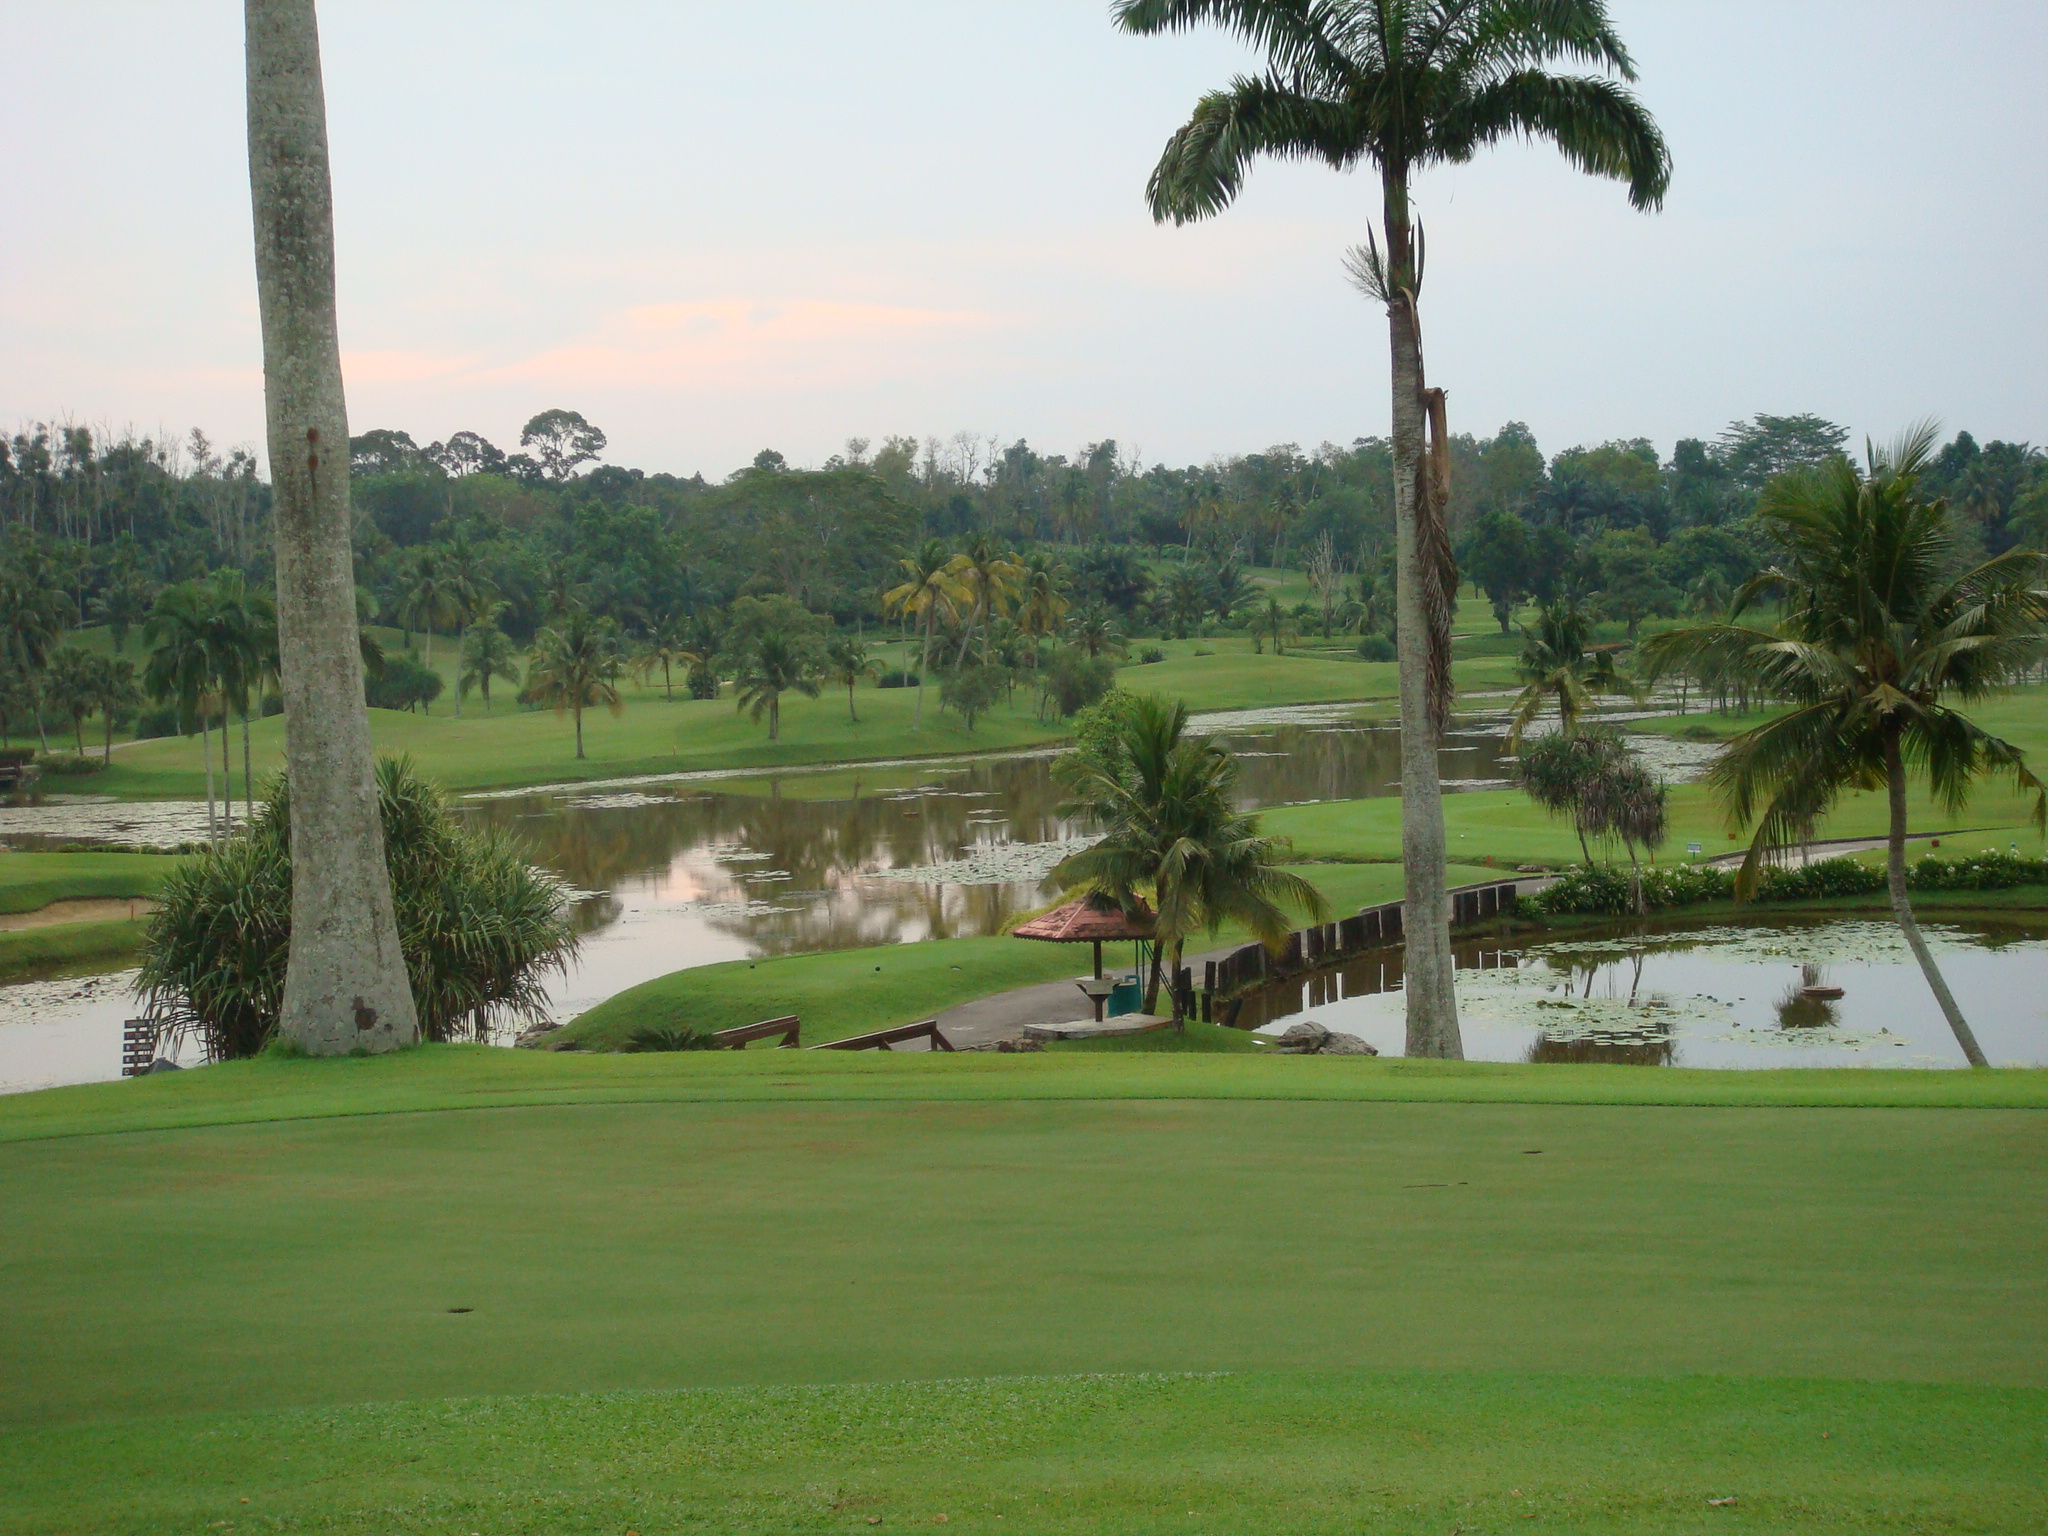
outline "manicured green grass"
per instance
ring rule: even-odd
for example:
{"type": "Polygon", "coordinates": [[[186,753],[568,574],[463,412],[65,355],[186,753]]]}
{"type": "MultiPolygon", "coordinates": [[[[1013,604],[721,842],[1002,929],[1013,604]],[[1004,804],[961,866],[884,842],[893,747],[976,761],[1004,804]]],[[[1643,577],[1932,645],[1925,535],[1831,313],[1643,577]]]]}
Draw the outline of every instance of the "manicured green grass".
{"type": "Polygon", "coordinates": [[[1052,1042],[1045,1048],[1053,1052],[1085,1054],[1146,1053],[1155,1054],[1258,1054],[1269,1048],[1265,1041],[1247,1031],[1189,1020],[1178,1030],[1159,1030],[1140,1035],[1091,1040],[1052,1042]]]}
{"type": "MultiPolygon", "coordinates": [[[[0,1422],[9,1426],[402,1398],[1103,1371],[1302,1369],[1762,1375],[2048,1385],[2048,1115],[2030,1111],[1830,1111],[1243,1101],[929,1101],[594,1105],[330,1119],[12,1144],[0,1149],[0,1228],[9,1232],[8,1328],[0,1333],[0,1422]]],[[[1317,1072],[1343,1062],[1223,1057],[1059,1058],[1071,1072],[1146,1065],[1317,1072]]]]}
{"type": "Polygon", "coordinates": [[[54,973],[78,968],[95,969],[135,957],[143,949],[144,927],[140,921],[115,920],[51,925],[14,932],[0,933],[0,980],[12,980],[32,975],[54,973]]]}
{"type": "Polygon", "coordinates": [[[744,1389],[397,1404],[35,1430],[10,1435],[0,1458],[0,1532],[146,1536],[221,1528],[405,1536],[488,1530],[498,1536],[554,1536],[561,1531],[769,1533],[920,1526],[994,1533],[1246,1533],[1250,1536],[1537,1532],[1557,1536],[1669,1536],[1719,1530],[1777,1533],[2031,1532],[2041,1503],[2044,1394],[2026,1389],[1774,1380],[1255,1373],[1223,1376],[1103,1376],[744,1389]]]}
{"type": "MultiPolygon", "coordinates": [[[[1568,822],[1547,818],[1517,789],[1446,795],[1444,802],[1447,841],[1453,860],[1470,861],[1485,853],[1508,868],[1524,863],[1557,866],[1581,861],[1580,845],[1568,822]]],[[[1262,814],[1264,830],[1293,839],[1295,854],[1314,859],[1398,859],[1400,847],[1400,800],[1391,796],[1275,809],[1262,814]]],[[[1947,813],[1918,791],[1912,796],[1911,823],[1914,832],[1952,832],[1968,828],[1998,828],[1998,846],[2017,839],[2024,849],[2041,847],[2040,835],[2025,825],[2031,806],[2002,785],[1982,789],[1961,813],[1947,813]]],[[[1709,855],[1739,851],[1748,840],[1731,836],[1722,811],[1704,784],[1674,786],[1670,793],[1670,833],[1662,852],[1666,861],[1681,861],[1686,843],[1698,841],[1709,855]]],[[[1847,800],[1820,826],[1824,838],[1884,835],[1887,823],[1883,798],[1866,793],[1847,800]]]]}
{"type": "Polygon", "coordinates": [[[0,913],[29,913],[61,900],[142,898],[153,896],[165,878],[177,867],[177,856],[119,853],[41,853],[0,850],[0,913]]]}
{"type": "Polygon", "coordinates": [[[297,1062],[264,1058],[187,1073],[0,1096],[0,1143],[232,1125],[522,1106],[760,1102],[980,1102],[1066,1100],[1253,1100],[1724,1107],[2048,1109],[2048,1069],[1944,1070],[1791,1069],[1741,1072],[1584,1065],[1523,1065],[1392,1059],[1124,1055],[1086,1060],[1054,1055],[848,1053],[751,1049],[745,1052],[650,1054],[511,1051],[479,1046],[428,1046],[382,1058],[297,1062]]]}

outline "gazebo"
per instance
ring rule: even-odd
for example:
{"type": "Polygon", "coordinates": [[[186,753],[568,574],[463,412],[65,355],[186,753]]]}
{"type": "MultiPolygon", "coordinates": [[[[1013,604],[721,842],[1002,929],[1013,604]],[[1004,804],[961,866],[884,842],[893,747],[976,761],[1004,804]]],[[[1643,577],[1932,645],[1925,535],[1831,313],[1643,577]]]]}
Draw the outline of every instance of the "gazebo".
{"type": "Polygon", "coordinates": [[[1129,913],[1105,896],[1091,893],[1015,928],[1011,936],[1035,941],[1061,943],[1090,942],[1093,946],[1093,975],[1099,979],[1103,976],[1102,943],[1121,941],[1148,942],[1154,937],[1154,917],[1149,907],[1140,900],[1129,913]]]}

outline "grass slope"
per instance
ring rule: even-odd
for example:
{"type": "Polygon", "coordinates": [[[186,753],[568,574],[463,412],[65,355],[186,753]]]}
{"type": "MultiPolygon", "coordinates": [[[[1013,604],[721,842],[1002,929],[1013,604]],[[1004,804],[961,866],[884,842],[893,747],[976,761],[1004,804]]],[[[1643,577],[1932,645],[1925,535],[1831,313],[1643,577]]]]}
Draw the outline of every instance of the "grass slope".
{"type": "MultiPolygon", "coordinates": [[[[0,1333],[0,1424],[12,1426],[410,1398],[1109,1371],[1316,1370],[1765,1375],[2048,1386],[2048,1116],[2032,1111],[1788,1110],[1159,1100],[633,1104],[314,1120],[13,1144],[0,1149],[0,1228],[9,1232],[8,1328],[0,1333]]],[[[1159,1057],[1151,1063],[1257,1068],[1262,1060],[1159,1057]]],[[[1098,1071],[1110,1058],[1062,1058],[1098,1071]]]]}
{"type": "Polygon", "coordinates": [[[140,898],[153,896],[165,878],[178,866],[176,856],[120,853],[43,853],[0,850],[0,913],[28,913],[62,900],[140,898]]]}
{"type": "Polygon", "coordinates": [[[1217,1377],[1101,1376],[474,1400],[152,1421],[12,1433],[0,1451],[0,1533],[143,1536],[217,1529],[407,1536],[488,1530],[496,1536],[552,1536],[565,1530],[748,1533],[857,1530],[912,1525],[994,1533],[1246,1533],[1255,1536],[1436,1532],[1667,1536],[1704,1531],[1869,1533],[2032,1532],[2042,1498],[2044,1393],[2020,1389],[1801,1381],[1258,1373],[1217,1377]]]}
{"type": "Polygon", "coordinates": [[[116,920],[51,925],[23,931],[0,933],[0,980],[17,980],[27,976],[56,973],[76,968],[97,969],[130,959],[142,951],[145,926],[139,921],[116,920]]]}

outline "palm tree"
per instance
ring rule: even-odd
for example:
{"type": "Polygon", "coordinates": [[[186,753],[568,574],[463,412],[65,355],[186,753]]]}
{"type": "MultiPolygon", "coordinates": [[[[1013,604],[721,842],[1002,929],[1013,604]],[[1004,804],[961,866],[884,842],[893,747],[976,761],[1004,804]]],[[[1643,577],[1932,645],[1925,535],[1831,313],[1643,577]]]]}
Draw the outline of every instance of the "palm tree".
{"type": "Polygon", "coordinates": [[[1104,654],[1123,655],[1127,650],[1127,644],[1108,610],[1099,603],[1092,603],[1071,617],[1067,626],[1068,641],[1076,649],[1093,659],[1104,654]]]}
{"type": "MultiPolygon", "coordinates": [[[[491,605],[497,594],[497,586],[485,572],[481,557],[466,534],[458,534],[445,548],[444,569],[456,620],[462,627],[465,640],[469,628],[491,605]]],[[[460,718],[463,696],[458,682],[454,712],[460,718]]]]}
{"type": "Polygon", "coordinates": [[[435,624],[455,620],[462,612],[461,598],[455,578],[442,551],[425,547],[415,552],[400,602],[402,615],[409,628],[418,627],[425,631],[424,664],[431,668],[435,624]]]}
{"type": "Polygon", "coordinates": [[[45,694],[49,702],[73,722],[76,754],[82,758],[84,754],[82,731],[84,719],[93,712],[93,663],[97,658],[75,647],[59,647],[52,655],[46,674],[45,694]]]}
{"type": "Polygon", "coordinates": [[[277,626],[275,603],[267,594],[250,588],[240,570],[228,569],[216,573],[206,586],[209,641],[223,708],[223,798],[232,822],[227,710],[239,712],[242,725],[245,815],[253,813],[253,785],[250,722],[253,709],[265,683],[276,674],[277,626]]]}
{"type": "Polygon", "coordinates": [[[112,740],[117,717],[138,708],[143,700],[134,663],[123,657],[94,657],[90,686],[92,706],[102,716],[104,731],[103,762],[110,764],[112,740]]]}
{"type": "Polygon", "coordinates": [[[922,627],[923,637],[913,729],[921,729],[926,677],[930,669],[930,654],[934,628],[940,615],[956,616],[963,604],[970,602],[970,593],[954,572],[952,559],[939,539],[927,539],[914,551],[898,560],[898,570],[906,580],[884,594],[884,613],[899,612],[908,621],[914,617],[922,627]]]}
{"type": "Polygon", "coordinates": [[[0,562],[0,668],[20,678],[26,691],[38,697],[33,707],[41,750],[48,751],[39,699],[42,674],[69,625],[72,611],[68,597],[45,556],[30,541],[17,557],[0,562]]]}
{"type": "Polygon", "coordinates": [[[839,637],[830,642],[826,649],[827,672],[832,681],[845,687],[848,694],[850,720],[857,725],[858,718],[855,706],[855,687],[859,680],[871,674],[875,666],[866,643],[859,637],[839,637]]]}
{"type": "Polygon", "coordinates": [[[152,698],[173,704],[182,724],[196,716],[199,722],[207,791],[209,838],[218,838],[209,718],[217,696],[218,669],[215,662],[212,606],[207,593],[197,584],[183,583],[162,589],[144,626],[144,642],[152,648],[143,683],[152,698]]]}
{"type": "Polygon", "coordinates": [[[319,853],[292,861],[291,943],[277,1033],[316,1055],[397,1048],[419,1039],[418,1015],[399,942],[379,811],[355,602],[347,420],[338,345],[331,185],[317,23],[313,0],[245,0],[249,155],[275,528],[281,689],[284,700],[291,845],[319,853]]]}
{"type": "Polygon", "coordinates": [[[621,668],[616,640],[610,624],[580,609],[571,609],[537,636],[526,683],[529,696],[539,703],[574,714],[577,760],[584,759],[583,716],[585,709],[604,706],[616,716],[624,709],[615,684],[621,668]]]}
{"type": "Polygon", "coordinates": [[[1590,647],[1591,622],[1577,604],[1568,598],[1540,606],[1535,627],[1523,626],[1523,646],[1516,664],[1516,675],[1524,686],[1512,709],[1509,750],[1518,751],[1527,728],[1539,717],[1548,701],[1555,698],[1562,731],[1571,733],[1596,694],[1637,696],[1638,686],[1615,668],[1613,647],[1590,647]]]}
{"type": "Polygon", "coordinates": [[[1987,1063],[1917,927],[1907,892],[1905,860],[1908,779],[1921,776],[1942,805],[1959,811],[1981,777],[2002,773],[2034,798],[2034,824],[2048,826],[2048,792],[2019,749],[1985,731],[1954,706],[1982,701],[2040,657],[2048,624],[2048,598],[2039,589],[2048,557],[2019,548],[1951,577],[1955,543],[1946,506],[1918,492],[1936,437],[1927,423],[1884,450],[1869,447],[1863,471],[1846,459],[1769,484],[1757,513],[1786,553],[1784,563],[1761,573],[1737,593],[1731,619],[1655,636],[1644,647],[1653,666],[1718,679],[1739,671],[1790,710],[1730,742],[1708,776],[1737,825],[1757,823],[1738,881],[1739,894],[1752,893],[1766,853],[1798,841],[1844,792],[1883,786],[1889,799],[1888,889],[1895,918],[1964,1054],[1974,1067],[1987,1063]],[[1766,592],[1779,596],[1782,617],[1770,627],[1742,623],[1742,611],[1766,592]]]}
{"type": "Polygon", "coordinates": [[[1285,654],[1286,640],[1296,632],[1293,619],[1272,594],[1268,593],[1264,598],[1262,606],[1255,610],[1251,626],[1256,649],[1262,636],[1271,636],[1276,656],[1285,654]]]}
{"type": "MultiPolygon", "coordinates": [[[[1071,606],[1064,592],[1067,570],[1053,555],[1039,550],[1022,561],[1022,574],[1018,582],[1017,624],[1020,631],[1035,642],[1056,635],[1071,606]]],[[[1031,656],[1036,661],[1035,645],[1031,656]]]]}
{"type": "Polygon", "coordinates": [[[123,655],[128,634],[146,621],[154,596],[154,587],[141,573],[131,568],[118,569],[104,591],[93,600],[92,609],[96,619],[108,625],[116,656],[123,655]]]}
{"type": "Polygon", "coordinates": [[[1392,372],[1399,678],[1403,721],[1402,784],[1408,1055],[1462,1056],[1449,941],[1444,832],[1436,749],[1450,706],[1449,636],[1458,583],[1445,525],[1449,458],[1443,392],[1425,388],[1418,301],[1423,272],[1421,238],[1410,209],[1410,178],[1433,165],[1467,162],[1481,147],[1516,138],[1548,139],[1583,171],[1628,182],[1632,204],[1645,210],[1659,205],[1669,180],[1669,151],[1648,112],[1613,78],[1554,76],[1545,67],[1557,61],[1591,64],[1629,81],[1634,67],[1599,0],[1121,0],[1112,13],[1129,33],[1158,34],[1216,22],[1268,56],[1267,71],[1206,95],[1170,140],[1147,188],[1154,220],[1182,223],[1219,213],[1236,198],[1252,161],[1261,155],[1318,161],[1344,171],[1366,163],[1379,174],[1385,234],[1352,253],[1353,277],[1388,313],[1392,372]]]}
{"type": "Polygon", "coordinates": [[[988,636],[991,619],[1007,612],[1027,571],[1014,554],[1002,551],[986,531],[974,534],[963,551],[952,559],[950,571],[972,597],[972,607],[955,664],[963,664],[977,628],[982,636],[983,664],[988,663],[988,636]]]}
{"type": "Polygon", "coordinates": [[[681,620],[671,617],[660,622],[636,647],[631,667],[636,678],[645,685],[657,669],[663,674],[665,698],[673,703],[672,670],[677,667],[688,668],[697,664],[701,658],[687,646],[683,638],[681,620]]]}
{"type": "Polygon", "coordinates": [[[499,621],[507,605],[495,602],[473,621],[464,634],[457,691],[465,696],[473,687],[480,689],[488,714],[491,709],[491,685],[495,678],[515,684],[519,682],[518,649],[500,626],[499,621]]]}
{"type": "Polygon", "coordinates": [[[735,684],[736,705],[756,721],[767,715],[770,743],[779,741],[780,699],[784,692],[795,691],[816,699],[821,689],[811,674],[810,661],[799,646],[780,635],[762,636],[744,659],[735,684]]]}
{"type": "Polygon", "coordinates": [[[1213,935],[1225,921],[1240,921],[1271,948],[1277,948],[1290,929],[1286,907],[1298,908],[1320,922],[1327,905],[1314,885],[1278,866],[1286,843],[1259,834],[1257,817],[1236,809],[1236,761],[1211,740],[1186,736],[1186,705],[1143,695],[1131,697],[1106,748],[1068,753],[1055,767],[1072,800],[1061,814],[1091,819],[1102,840],[1062,862],[1052,873],[1062,889],[1090,888],[1128,909],[1148,895],[1156,913],[1155,946],[1145,994],[1145,1012],[1154,1010],[1163,969],[1176,974],[1187,935],[1203,929],[1213,935]]]}

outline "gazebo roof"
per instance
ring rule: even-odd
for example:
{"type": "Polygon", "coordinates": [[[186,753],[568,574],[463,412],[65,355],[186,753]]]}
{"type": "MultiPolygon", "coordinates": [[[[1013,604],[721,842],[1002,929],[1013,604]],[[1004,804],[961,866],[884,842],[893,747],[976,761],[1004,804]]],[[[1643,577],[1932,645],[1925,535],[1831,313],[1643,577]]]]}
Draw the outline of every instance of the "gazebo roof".
{"type": "Polygon", "coordinates": [[[1148,940],[1154,936],[1153,913],[1141,900],[1128,915],[1105,896],[1091,895],[1066,904],[1013,929],[1013,937],[1048,942],[1072,942],[1148,940]]]}

